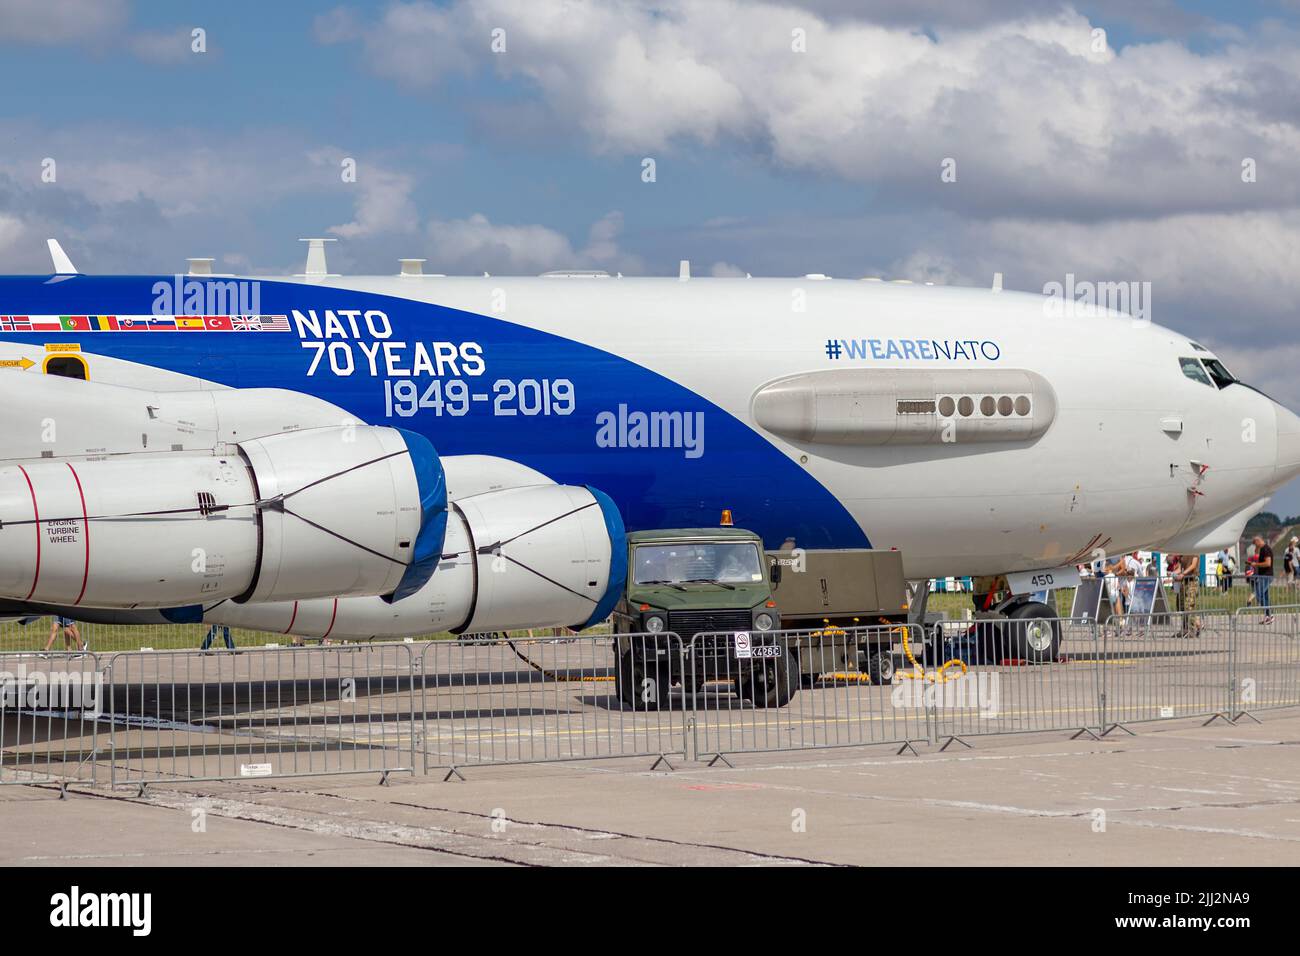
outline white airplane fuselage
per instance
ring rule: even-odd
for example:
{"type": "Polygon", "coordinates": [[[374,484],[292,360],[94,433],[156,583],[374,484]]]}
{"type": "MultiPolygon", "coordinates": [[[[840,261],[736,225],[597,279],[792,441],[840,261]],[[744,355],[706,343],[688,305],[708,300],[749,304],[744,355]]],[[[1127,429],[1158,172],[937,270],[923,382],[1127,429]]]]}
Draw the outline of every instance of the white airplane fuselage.
{"type": "Polygon", "coordinates": [[[1202,362],[1214,356],[1178,332],[1124,315],[1022,293],[827,279],[456,278],[414,277],[187,280],[203,292],[214,282],[256,283],[264,331],[237,325],[246,310],[158,308],[165,282],[184,292],[184,277],[75,278],[50,283],[45,277],[0,279],[0,379],[6,428],[0,455],[7,463],[143,454],[132,423],[116,448],[96,410],[133,406],[129,390],[160,394],[162,405],[183,393],[278,388],[295,394],[193,427],[173,450],[214,449],[234,429],[247,438],[276,429],[276,408],[319,403],[325,421],[349,419],[418,431],[443,455],[484,455],[513,460],[558,482],[599,487],[614,500],[628,528],[714,525],[723,507],[775,548],[792,537],[798,546],[898,548],[909,578],[992,574],[1058,567],[1139,548],[1205,551],[1232,543],[1274,490],[1300,472],[1300,419],[1248,385],[1213,377],[1202,362]],[[40,426],[56,405],[62,413],[57,441],[43,441],[40,426]],[[39,315],[70,318],[58,330],[27,328],[39,315]],[[175,321],[158,327],[123,317],[151,315],[175,321]],[[219,320],[181,327],[185,312],[219,320]],[[52,376],[69,369],[89,383],[52,376]]]}

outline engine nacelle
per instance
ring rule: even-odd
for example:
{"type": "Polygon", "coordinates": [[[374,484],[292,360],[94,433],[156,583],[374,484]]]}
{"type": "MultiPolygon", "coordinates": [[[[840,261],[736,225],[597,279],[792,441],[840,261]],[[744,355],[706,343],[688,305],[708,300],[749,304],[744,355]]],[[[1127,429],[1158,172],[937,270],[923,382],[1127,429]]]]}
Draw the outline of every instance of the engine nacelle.
{"type": "Polygon", "coordinates": [[[626,572],[626,544],[621,517],[610,499],[595,488],[546,484],[486,492],[450,503],[442,558],[430,581],[407,598],[391,603],[378,597],[236,605],[228,602],[209,609],[203,621],[311,637],[361,638],[411,636],[447,631],[476,633],[530,627],[587,627],[608,616],[623,588],[626,572]]]}
{"type": "MultiPolygon", "coordinates": [[[[609,498],[588,488],[560,485],[514,488],[454,502],[451,509],[463,524],[469,551],[473,551],[473,601],[467,617],[450,629],[459,632],[486,632],[526,626],[586,626],[611,591],[611,564],[616,565],[613,580],[616,591],[624,584],[624,575],[617,572],[627,555],[621,518],[609,498]]],[[[433,580],[443,574],[441,566],[433,580]]]]}
{"type": "Polygon", "coordinates": [[[136,608],[207,604],[220,599],[271,601],[338,595],[375,595],[416,590],[426,582],[441,552],[446,493],[438,460],[426,439],[393,429],[357,425],[288,432],[244,442],[228,456],[136,455],[89,461],[39,461],[0,467],[0,598],[73,607],[136,608]]]}

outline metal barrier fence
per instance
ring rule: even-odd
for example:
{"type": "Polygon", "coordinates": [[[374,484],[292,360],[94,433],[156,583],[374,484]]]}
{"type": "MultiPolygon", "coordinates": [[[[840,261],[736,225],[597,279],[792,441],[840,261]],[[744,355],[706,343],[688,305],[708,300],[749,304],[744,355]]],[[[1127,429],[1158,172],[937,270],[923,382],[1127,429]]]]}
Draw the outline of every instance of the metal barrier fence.
{"type": "Polygon", "coordinates": [[[273,648],[235,652],[122,652],[107,656],[102,670],[109,697],[103,721],[108,724],[111,786],[171,781],[356,773],[389,773],[414,770],[414,703],[420,695],[410,644],[385,644],[273,648]]]}
{"type": "Polygon", "coordinates": [[[922,740],[945,748],[984,735],[1042,732],[1108,734],[1144,722],[1193,717],[1234,721],[1268,709],[1300,706],[1300,614],[1260,617],[1205,611],[1132,616],[1121,626],[1066,619],[943,624],[927,633],[917,626],[732,633],[541,637],[199,651],[0,654],[0,783],[148,786],[162,782],[351,773],[444,772],[449,778],[472,766],[623,757],[645,758],[653,767],[683,759],[722,761],[729,754],[882,744],[905,751],[922,740]]]}
{"type": "Polygon", "coordinates": [[[1035,621],[1050,636],[1054,631],[1057,649],[1055,662],[1029,659],[994,646],[988,653],[989,638],[972,646],[974,661],[959,670],[952,668],[927,680],[928,705],[932,711],[936,737],[945,747],[973,736],[1061,731],[1090,732],[1101,726],[1101,663],[1103,655],[1098,643],[1098,627],[1089,619],[1064,618],[1035,621]]]}
{"type": "Polygon", "coordinates": [[[685,756],[685,709],[680,690],[682,667],[680,642],[672,633],[607,637],[576,636],[555,638],[476,639],[428,643],[420,654],[418,671],[421,676],[420,731],[423,769],[443,768],[449,778],[464,766],[642,756],[654,758],[654,767],[675,756],[685,756]]]}
{"type": "Polygon", "coordinates": [[[923,645],[921,629],[911,624],[883,627],[750,633],[747,648],[737,651],[734,634],[722,633],[697,634],[685,647],[684,673],[693,696],[691,723],[694,756],[718,760],[731,753],[887,744],[910,746],[912,742],[932,739],[926,707],[899,706],[895,688],[885,680],[870,680],[873,669],[878,678],[892,673],[904,643],[919,650],[923,645]]]}
{"type": "Polygon", "coordinates": [[[1150,615],[1127,628],[1101,628],[1101,721],[1104,734],[1133,722],[1200,716],[1212,718],[1229,714],[1233,659],[1233,619],[1225,610],[1150,615]]]}
{"type": "Polygon", "coordinates": [[[1254,617],[1235,617],[1232,623],[1233,645],[1228,715],[1234,720],[1257,711],[1300,706],[1300,614],[1287,613],[1276,616],[1270,625],[1254,617]]]}
{"type": "Polygon", "coordinates": [[[106,739],[102,734],[101,715],[106,706],[104,684],[98,659],[94,654],[80,653],[51,656],[30,653],[0,655],[0,784],[67,783],[98,783],[96,757],[106,739]]]}

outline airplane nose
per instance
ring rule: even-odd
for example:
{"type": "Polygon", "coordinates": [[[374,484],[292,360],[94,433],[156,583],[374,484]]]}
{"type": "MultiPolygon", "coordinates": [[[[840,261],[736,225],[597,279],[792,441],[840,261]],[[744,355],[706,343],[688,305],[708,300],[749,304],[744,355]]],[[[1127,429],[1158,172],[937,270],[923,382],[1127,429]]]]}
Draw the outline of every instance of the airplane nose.
{"type": "Polygon", "coordinates": [[[1277,438],[1276,447],[1276,478],[1288,480],[1300,474],[1300,418],[1282,405],[1274,403],[1277,438]]]}

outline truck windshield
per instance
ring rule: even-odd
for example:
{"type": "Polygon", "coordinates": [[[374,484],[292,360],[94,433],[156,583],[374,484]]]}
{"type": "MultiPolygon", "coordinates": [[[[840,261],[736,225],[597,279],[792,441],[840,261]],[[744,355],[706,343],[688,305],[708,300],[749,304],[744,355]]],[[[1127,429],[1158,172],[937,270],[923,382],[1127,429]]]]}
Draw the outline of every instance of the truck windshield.
{"type": "Polygon", "coordinates": [[[754,542],[734,543],[707,543],[692,544],[641,545],[634,549],[634,583],[639,584],[674,583],[700,581],[713,581],[733,584],[758,582],[764,580],[758,547],[754,542]]]}

